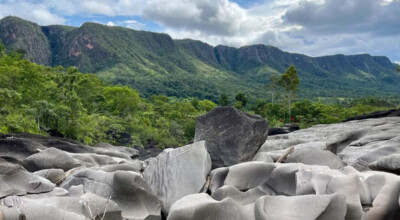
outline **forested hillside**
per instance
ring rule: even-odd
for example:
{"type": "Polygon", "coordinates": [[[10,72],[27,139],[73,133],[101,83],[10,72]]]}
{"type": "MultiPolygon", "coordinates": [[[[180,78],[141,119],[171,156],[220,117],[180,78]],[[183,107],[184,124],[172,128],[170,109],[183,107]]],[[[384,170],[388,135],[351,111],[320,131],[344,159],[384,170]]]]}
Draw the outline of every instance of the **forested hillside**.
{"type": "Polygon", "coordinates": [[[189,40],[175,40],[164,34],[133,30],[128,28],[107,26],[95,23],[85,23],[80,27],[74,27],[55,25],[43,27],[16,17],[7,17],[0,20],[0,37],[8,50],[16,50],[25,51],[25,57],[36,63],[54,66],[60,65],[64,67],[74,66],[84,73],[94,73],[106,81],[115,84],[123,84],[137,90],[145,97],[149,97],[154,94],[163,94],[182,98],[195,97],[217,101],[221,94],[232,96],[241,91],[248,95],[253,103],[258,98],[264,99],[268,92],[263,88],[270,76],[284,72],[288,66],[295,65],[298,70],[301,80],[299,98],[354,97],[361,97],[371,95],[385,97],[399,93],[400,74],[395,72],[395,65],[386,57],[371,56],[367,54],[349,56],[337,55],[318,57],[311,57],[304,55],[285,52],[275,47],[263,45],[255,45],[238,48],[223,46],[213,47],[199,41],[189,40]]]}
{"type": "MultiPolygon", "coordinates": [[[[148,98],[141,97],[137,91],[122,85],[110,85],[93,74],[81,74],[76,68],[50,67],[39,65],[23,59],[23,54],[13,51],[5,53],[4,47],[0,42],[0,133],[14,133],[25,132],[69,137],[90,144],[94,144],[101,141],[117,144],[132,146],[154,146],[163,147],[180,146],[193,139],[195,126],[195,118],[215,108],[216,104],[209,100],[199,100],[198,98],[182,99],[171,98],[163,95],[153,95],[148,98]]],[[[294,103],[292,109],[292,122],[299,122],[302,128],[321,123],[330,123],[337,122],[356,115],[394,107],[387,102],[375,99],[365,98],[341,105],[327,105],[305,101],[294,103]]],[[[247,98],[243,93],[239,93],[235,98],[227,95],[225,100],[220,100],[220,105],[233,105],[246,111],[259,114],[269,119],[271,126],[280,126],[285,122],[286,108],[280,103],[270,103],[265,100],[259,100],[253,105],[247,104],[247,98]]]]}

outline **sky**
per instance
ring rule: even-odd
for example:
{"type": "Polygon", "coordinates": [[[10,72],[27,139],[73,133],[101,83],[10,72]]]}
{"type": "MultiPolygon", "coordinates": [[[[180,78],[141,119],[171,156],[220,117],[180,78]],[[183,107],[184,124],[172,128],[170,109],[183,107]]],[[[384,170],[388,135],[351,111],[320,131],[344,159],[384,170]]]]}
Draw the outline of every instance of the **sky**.
{"type": "Polygon", "coordinates": [[[214,46],[221,44],[236,47],[254,44],[263,44],[275,46],[285,51],[300,53],[312,56],[318,56],[338,54],[348,55],[365,53],[388,56],[392,61],[400,64],[400,0],[113,0],[0,0],[0,18],[10,15],[18,16],[42,25],[60,24],[74,26],[79,26],[85,22],[96,22],[111,26],[122,26],[138,30],[143,30],[166,33],[177,39],[189,38],[203,41],[214,46]]]}

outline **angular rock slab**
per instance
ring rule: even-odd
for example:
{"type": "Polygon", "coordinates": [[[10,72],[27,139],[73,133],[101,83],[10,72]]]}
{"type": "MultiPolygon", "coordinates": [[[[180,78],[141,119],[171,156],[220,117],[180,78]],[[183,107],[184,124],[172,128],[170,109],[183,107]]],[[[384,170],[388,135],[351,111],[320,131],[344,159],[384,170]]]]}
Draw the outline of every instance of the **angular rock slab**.
{"type": "Polygon", "coordinates": [[[242,162],[251,161],[258,150],[268,137],[268,123],[265,119],[258,115],[253,115],[245,113],[232,107],[219,107],[204,115],[197,117],[196,122],[196,128],[194,142],[204,140],[207,142],[207,149],[211,157],[213,169],[221,167],[225,167],[240,163],[242,162]]]}
{"type": "Polygon", "coordinates": [[[122,217],[129,219],[161,219],[161,204],[157,197],[152,192],[149,186],[139,174],[131,171],[117,171],[113,173],[89,169],[83,169],[75,172],[71,175],[67,177],[65,181],[59,186],[70,190],[71,194],[75,194],[74,198],[80,194],[75,191],[79,191],[79,185],[83,187],[83,193],[92,193],[107,199],[111,198],[118,206],[122,212],[122,217]]]}
{"type": "Polygon", "coordinates": [[[201,192],[200,191],[204,185],[211,168],[211,160],[206,148],[206,142],[202,141],[178,148],[166,150],[155,158],[150,159],[148,164],[143,174],[144,179],[149,183],[153,191],[162,202],[163,212],[168,213],[171,206],[174,202],[187,195],[201,192]]]}

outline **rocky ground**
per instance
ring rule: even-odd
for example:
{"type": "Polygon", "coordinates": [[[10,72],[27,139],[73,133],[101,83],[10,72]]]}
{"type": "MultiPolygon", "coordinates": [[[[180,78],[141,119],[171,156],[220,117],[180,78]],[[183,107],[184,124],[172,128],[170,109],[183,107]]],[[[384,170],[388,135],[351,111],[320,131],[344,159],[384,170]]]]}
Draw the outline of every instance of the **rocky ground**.
{"type": "Polygon", "coordinates": [[[0,136],[0,220],[26,219],[31,220],[53,219],[57,220],[102,219],[106,220],[131,219],[166,219],[170,220],[199,219],[247,219],[252,220],[269,219],[286,220],[335,219],[358,220],[400,219],[400,121],[400,117],[386,117],[357,120],[328,125],[318,125],[308,129],[298,130],[291,125],[283,130],[268,131],[268,123],[261,117],[247,114],[230,107],[222,107],[215,110],[197,119],[195,140],[193,144],[175,149],[167,149],[155,156],[159,152],[145,152],[145,157],[139,157],[139,151],[131,148],[100,143],[93,148],[71,140],[27,134],[0,136]],[[267,137],[268,132],[275,135],[267,137]],[[154,156],[142,161],[149,155],[154,156]]]}

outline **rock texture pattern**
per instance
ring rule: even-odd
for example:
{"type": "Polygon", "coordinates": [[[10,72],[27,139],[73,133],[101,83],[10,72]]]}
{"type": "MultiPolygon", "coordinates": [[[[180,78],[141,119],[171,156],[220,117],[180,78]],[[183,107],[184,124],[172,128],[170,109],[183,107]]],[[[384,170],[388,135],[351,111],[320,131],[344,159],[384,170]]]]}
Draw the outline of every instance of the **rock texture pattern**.
{"type": "Polygon", "coordinates": [[[220,167],[233,165],[241,162],[250,161],[267,138],[268,132],[268,123],[261,116],[248,114],[240,111],[232,107],[219,107],[206,114],[197,118],[196,122],[195,141],[207,140],[207,149],[211,157],[213,169],[220,167]]]}
{"type": "Polygon", "coordinates": [[[269,137],[265,142],[268,124],[257,116],[248,115],[231,108],[219,108],[199,118],[195,138],[203,139],[182,147],[148,152],[142,157],[137,155],[139,151],[126,147],[100,143],[95,148],[71,140],[27,134],[12,135],[0,135],[0,220],[18,219],[39,220],[47,219],[64,220],[197,220],[232,220],[400,220],[400,132],[400,117],[392,117],[358,120],[328,125],[318,125],[311,128],[269,137]],[[137,158],[148,158],[143,162],[137,158]]]}
{"type": "Polygon", "coordinates": [[[143,173],[144,178],[149,184],[155,194],[159,197],[162,202],[163,209],[167,214],[172,204],[179,199],[187,195],[192,194],[199,193],[205,184],[208,173],[209,174],[211,167],[211,162],[209,154],[207,153],[206,144],[203,140],[180,148],[167,150],[156,157],[149,160],[149,163],[143,173]]]}

